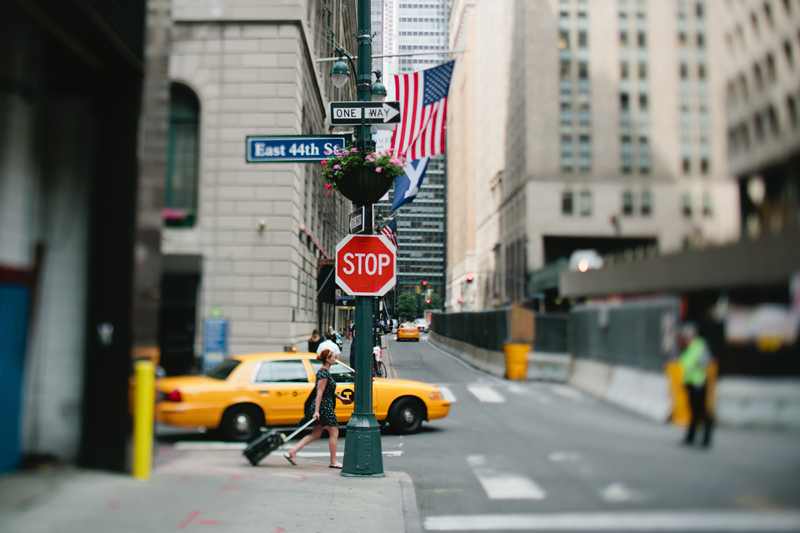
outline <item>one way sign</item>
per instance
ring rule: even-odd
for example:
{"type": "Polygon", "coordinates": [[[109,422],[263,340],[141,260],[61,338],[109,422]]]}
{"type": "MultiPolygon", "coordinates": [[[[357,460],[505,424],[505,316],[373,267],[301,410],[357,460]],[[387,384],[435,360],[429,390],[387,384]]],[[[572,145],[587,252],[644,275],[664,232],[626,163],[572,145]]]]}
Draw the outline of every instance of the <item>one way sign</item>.
{"type": "Polygon", "coordinates": [[[363,112],[366,125],[381,124],[395,124],[400,122],[400,103],[396,101],[390,102],[330,102],[330,121],[332,125],[360,125],[363,112]]]}

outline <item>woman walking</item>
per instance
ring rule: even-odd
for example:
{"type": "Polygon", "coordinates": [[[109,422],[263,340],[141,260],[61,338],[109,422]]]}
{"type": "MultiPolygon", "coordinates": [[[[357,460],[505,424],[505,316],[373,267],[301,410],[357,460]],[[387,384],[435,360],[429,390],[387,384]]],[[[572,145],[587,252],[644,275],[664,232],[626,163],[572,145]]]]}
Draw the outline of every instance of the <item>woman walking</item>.
{"type": "Polygon", "coordinates": [[[322,363],[322,368],[316,373],[316,401],[309,404],[304,419],[314,418],[312,433],[304,437],[285,457],[292,465],[297,465],[296,460],[297,452],[310,443],[320,438],[324,429],[328,429],[329,439],[330,461],[329,468],[342,469],[342,464],[338,462],[336,456],[338,437],[338,423],[335,413],[335,401],[337,397],[345,404],[350,404],[350,400],[336,393],[336,383],[329,371],[332,365],[336,363],[336,358],[331,350],[325,349],[316,357],[318,361],[322,363]]]}

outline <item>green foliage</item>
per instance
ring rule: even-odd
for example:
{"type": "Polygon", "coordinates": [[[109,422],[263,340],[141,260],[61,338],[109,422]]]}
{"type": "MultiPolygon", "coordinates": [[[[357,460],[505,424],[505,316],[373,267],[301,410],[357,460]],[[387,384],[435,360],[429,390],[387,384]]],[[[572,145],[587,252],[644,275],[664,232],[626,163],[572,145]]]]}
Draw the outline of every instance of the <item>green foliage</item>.
{"type": "Polygon", "coordinates": [[[430,295],[430,303],[426,303],[423,308],[427,310],[432,309],[438,310],[439,309],[443,309],[443,303],[441,298],[438,293],[435,292],[430,295]]]}
{"type": "Polygon", "coordinates": [[[410,292],[403,292],[398,299],[397,310],[398,314],[401,320],[415,318],[416,314],[416,304],[414,295],[410,292]]]}
{"type": "Polygon", "coordinates": [[[404,159],[394,156],[392,150],[373,152],[365,157],[355,146],[351,146],[344,150],[336,150],[327,159],[322,161],[322,175],[326,183],[325,187],[330,195],[334,189],[338,191],[338,180],[346,179],[349,174],[360,168],[366,168],[387,178],[393,179],[404,174],[404,159]]]}

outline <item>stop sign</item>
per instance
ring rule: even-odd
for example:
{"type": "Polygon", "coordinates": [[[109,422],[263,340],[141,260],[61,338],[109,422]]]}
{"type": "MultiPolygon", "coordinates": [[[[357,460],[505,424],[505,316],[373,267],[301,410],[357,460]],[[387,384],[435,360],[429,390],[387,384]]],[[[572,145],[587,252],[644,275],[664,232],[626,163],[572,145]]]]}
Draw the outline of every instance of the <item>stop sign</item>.
{"type": "Polygon", "coordinates": [[[396,263],[396,249],[392,242],[385,235],[347,235],[336,247],[336,282],[347,294],[355,296],[384,296],[396,283],[395,267],[396,263]]]}

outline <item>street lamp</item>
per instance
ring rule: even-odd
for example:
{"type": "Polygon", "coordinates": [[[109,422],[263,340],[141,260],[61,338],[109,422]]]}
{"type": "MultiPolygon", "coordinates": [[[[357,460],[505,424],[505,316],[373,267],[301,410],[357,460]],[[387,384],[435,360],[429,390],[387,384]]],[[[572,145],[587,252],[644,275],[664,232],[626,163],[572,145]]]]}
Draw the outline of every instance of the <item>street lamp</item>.
{"type": "Polygon", "coordinates": [[[381,81],[381,77],[382,75],[380,69],[372,72],[376,75],[376,80],[371,89],[372,99],[373,102],[383,102],[387,96],[387,91],[385,85],[381,81]]]}

